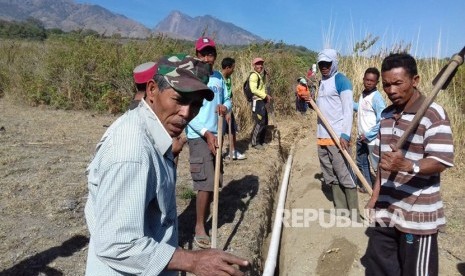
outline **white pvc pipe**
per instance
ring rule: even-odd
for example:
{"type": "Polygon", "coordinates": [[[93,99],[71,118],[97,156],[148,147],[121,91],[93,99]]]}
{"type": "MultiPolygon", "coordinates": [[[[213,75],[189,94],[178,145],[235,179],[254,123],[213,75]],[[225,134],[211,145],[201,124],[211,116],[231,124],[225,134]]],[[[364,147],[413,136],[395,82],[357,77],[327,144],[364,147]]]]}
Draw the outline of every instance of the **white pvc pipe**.
{"type": "Polygon", "coordinates": [[[281,235],[282,223],[283,214],[287,191],[288,183],[293,157],[294,146],[291,147],[290,153],[287,160],[285,171],[282,182],[281,187],[278,204],[276,210],[274,223],[273,227],[271,240],[265,265],[263,276],[273,276],[276,268],[278,250],[280,245],[280,239],[281,235]]]}

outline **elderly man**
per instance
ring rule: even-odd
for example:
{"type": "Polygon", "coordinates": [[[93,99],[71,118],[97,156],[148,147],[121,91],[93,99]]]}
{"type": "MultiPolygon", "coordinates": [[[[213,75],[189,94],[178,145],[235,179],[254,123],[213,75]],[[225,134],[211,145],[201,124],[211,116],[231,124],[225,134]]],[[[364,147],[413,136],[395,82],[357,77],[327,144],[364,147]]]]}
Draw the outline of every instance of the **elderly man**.
{"type": "Polygon", "coordinates": [[[134,109],[138,106],[140,102],[145,96],[146,87],[148,82],[153,79],[153,77],[156,73],[157,67],[155,62],[146,62],[135,67],[133,71],[133,75],[134,81],[136,88],[136,92],[128,108],[130,110],[134,109]]]}
{"type": "Polygon", "coordinates": [[[247,266],[248,262],[225,252],[217,250],[188,251],[178,247],[178,232],[175,189],[176,171],[172,149],[172,138],[180,135],[187,124],[198,112],[204,99],[213,100],[213,93],[206,85],[209,75],[209,66],[200,60],[187,56],[173,56],[159,60],[156,76],[147,82],[146,95],[137,108],[127,112],[111,125],[97,145],[95,157],[87,168],[89,195],[85,210],[90,236],[86,275],[177,275],[177,270],[192,272],[197,275],[243,275],[232,264],[247,266]]]}

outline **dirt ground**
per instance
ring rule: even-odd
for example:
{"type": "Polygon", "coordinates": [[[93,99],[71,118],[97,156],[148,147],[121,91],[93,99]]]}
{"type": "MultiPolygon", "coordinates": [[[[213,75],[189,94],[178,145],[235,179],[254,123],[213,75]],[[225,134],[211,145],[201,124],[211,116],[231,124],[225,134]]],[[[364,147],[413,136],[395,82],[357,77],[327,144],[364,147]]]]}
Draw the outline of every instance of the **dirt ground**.
{"type": "MultiPolygon", "coordinates": [[[[14,103],[8,99],[0,98],[0,183],[2,190],[0,197],[0,275],[83,275],[87,253],[88,233],[83,213],[87,195],[85,169],[92,156],[95,145],[105,130],[118,117],[89,112],[53,110],[46,107],[29,107],[14,103]]],[[[271,220],[283,168],[290,148],[295,145],[294,163],[290,180],[286,208],[316,208],[330,210],[332,206],[321,184],[313,137],[310,133],[315,121],[314,115],[280,119],[272,124],[277,128],[269,133],[269,144],[264,152],[249,149],[246,140],[239,139],[238,148],[246,153],[248,159],[241,161],[225,162],[224,186],[220,192],[218,231],[218,244],[220,248],[251,260],[252,264],[247,271],[247,275],[260,275],[267,249],[268,237],[272,227],[271,220]]],[[[284,228],[278,269],[280,275],[361,275],[364,271],[359,259],[364,253],[366,241],[363,228],[320,228],[314,223],[308,227],[294,228],[284,228]]],[[[441,275],[459,275],[459,268],[463,273],[464,249],[460,245],[464,231],[464,211],[458,200],[464,199],[459,172],[447,175],[444,187],[452,187],[445,191],[446,206],[452,212],[446,212],[452,223],[451,230],[441,235],[440,244],[441,275]]],[[[178,171],[177,198],[181,247],[198,250],[193,244],[194,204],[195,196],[192,192],[187,160],[188,150],[186,146],[180,156],[178,171]]],[[[361,195],[360,205],[365,204],[367,196],[361,195]]]]}
{"type": "MultiPolygon", "coordinates": [[[[295,145],[294,158],[287,194],[286,209],[290,210],[317,209],[318,218],[313,220],[315,214],[309,215],[311,223],[306,226],[303,222],[303,210],[298,215],[297,227],[284,227],[281,242],[279,275],[319,275],[323,276],[338,275],[364,275],[364,267],[361,261],[366,249],[368,238],[365,232],[367,228],[360,224],[344,225],[345,221],[341,220],[342,227],[329,226],[330,222],[339,219],[332,212],[331,192],[322,183],[322,177],[318,162],[315,162],[316,144],[310,139],[299,139],[295,145]]],[[[455,226],[448,228],[445,233],[440,233],[439,246],[440,275],[461,275],[465,274],[464,252],[461,243],[463,239],[463,232],[457,236],[455,226]]],[[[359,194],[359,207],[361,211],[369,198],[367,194],[359,194]]],[[[459,184],[446,176],[444,183],[444,189],[459,184]]],[[[461,203],[451,202],[445,197],[446,206],[455,206],[461,203]]],[[[452,213],[451,209],[446,211],[446,215],[452,213]]],[[[288,219],[289,225],[292,219],[288,219]]],[[[313,125],[309,128],[313,129],[313,125]]]]}

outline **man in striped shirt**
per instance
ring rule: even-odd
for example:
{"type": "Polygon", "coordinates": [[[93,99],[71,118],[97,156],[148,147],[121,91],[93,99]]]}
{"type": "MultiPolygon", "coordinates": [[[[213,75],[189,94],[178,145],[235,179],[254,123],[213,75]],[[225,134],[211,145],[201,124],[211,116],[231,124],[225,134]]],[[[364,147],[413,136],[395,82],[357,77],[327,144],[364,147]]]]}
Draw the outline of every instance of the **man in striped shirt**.
{"type": "Polygon", "coordinates": [[[381,71],[383,88],[392,104],[383,111],[374,153],[381,158],[372,197],[367,205],[369,209],[374,209],[372,213],[376,226],[368,229],[369,242],[365,257],[366,275],[438,275],[438,256],[437,233],[445,224],[443,205],[440,194],[440,173],[453,165],[453,142],[449,119],[444,109],[436,103],[431,104],[415,130],[401,149],[397,149],[395,145],[397,141],[411,123],[417,111],[426,97],[417,89],[419,79],[415,58],[407,54],[391,54],[383,60],[381,71]]]}
{"type": "Polygon", "coordinates": [[[200,60],[187,56],[173,56],[159,60],[155,76],[147,82],[145,97],[136,108],[127,112],[111,125],[98,143],[95,155],[87,170],[89,194],[85,209],[85,215],[90,234],[86,271],[86,275],[110,276],[117,275],[178,275],[177,270],[191,272],[197,275],[244,275],[232,264],[247,265],[247,261],[222,251],[213,249],[197,251],[184,250],[178,246],[178,227],[175,190],[176,170],[172,148],[172,138],[180,135],[187,124],[198,113],[204,99],[210,102],[213,98],[213,93],[206,84],[209,78],[210,67],[200,60]]]}

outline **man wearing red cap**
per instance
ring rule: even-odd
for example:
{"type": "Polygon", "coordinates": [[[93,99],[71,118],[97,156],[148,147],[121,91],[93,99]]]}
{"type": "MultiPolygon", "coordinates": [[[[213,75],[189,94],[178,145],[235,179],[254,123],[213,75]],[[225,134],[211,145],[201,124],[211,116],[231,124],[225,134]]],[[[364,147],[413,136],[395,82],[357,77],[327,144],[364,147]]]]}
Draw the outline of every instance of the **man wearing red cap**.
{"type": "MultiPolygon", "coordinates": [[[[201,248],[210,248],[210,238],[205,228],[205,223],[208,217],[213,196],[215,169],[215,160],[216,150],[218,146],[217,137],[218,133],[218,114],[225,116],[232,106],[229,96],[228,89],[221,73],[212,69],[217,56],[215,42],[211,39],[207,37],[200,37],[195,44],[197,57],[210,65],[210,70],[211,74],[207,85],[214,93],[214,99],[211,101],[204,101],[202,106],[197,115],[186,127],[186,132],[190,155],[190,168],[193,181],[194,190],[197,191],[196,204],[196,221],[194,242],[201,248]]],[[[220,186],[222,182],[222,163],[221,165],[220,186]]]]}
{"type": "Polygon", "coordinates": [[[266,132],[266,127],[268,124],[268,112],[266,108],[267,103],[271,102],[272,97],[266,93],[265,80],[266,82],[266,72],[264,69],[264,60],[259,57],[253,59],[252,63],[254,71],[249,75],[249,85],[251,90],[254,95],[252,99],[252,108],[253,116],[255,121],[255,125],[253,129],[251,143],[252,147],[260,150],[264,148],[264,144],[266,132]]]}
{"type": "Polygon", "coordinates": [[[129,106],[129,111],[137,107],[142,99],[145,97],[145,92],[148,80],[152,80],[157,70],[156,62],[147,62],[137,66],[133,71],[133,76],[137,91],[134,97],[129,106]]]}
{"type": "MultiPolygon", "coordinates": [[[[136,87],[136,93],[128,108],[130,111],[138,107],[141,101],[141,100],[145,98],[145,92],[149,81],[153,81],[153,77],[154,77],[158,69],[156,62],[146,62],[135,67],[133,71],[133,76],[136,87]]],[[[187,140],[184,136],[178,136],[173,138],[172,149],[173,153],[175,157],[175,162],[177,165],[178,156],[187,140]]]]}

